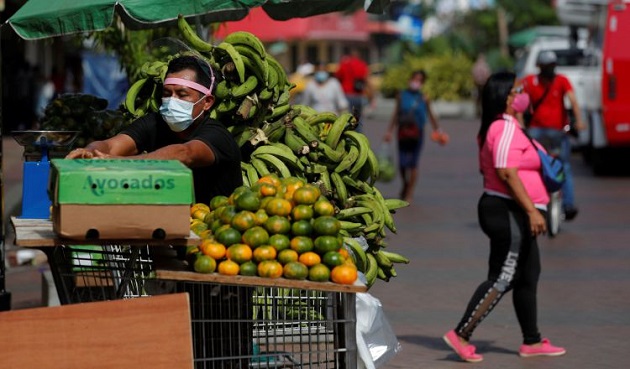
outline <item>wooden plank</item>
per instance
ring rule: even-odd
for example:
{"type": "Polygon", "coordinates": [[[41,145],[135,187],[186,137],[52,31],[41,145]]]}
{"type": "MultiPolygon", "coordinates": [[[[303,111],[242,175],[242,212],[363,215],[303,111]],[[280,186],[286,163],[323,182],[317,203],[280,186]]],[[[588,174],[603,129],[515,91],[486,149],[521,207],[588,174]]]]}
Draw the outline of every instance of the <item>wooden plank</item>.
{"type": "Polygon", "coordinates": [[[251,276],[227,276],[216,273],[208,274],[199,273],[188,271],[182,271],[158,269],[156,275],[158,279],[214,283],[220,284],[250,286],[257,287],[268,287],[291,288],[337,292],[347,292],[351,293],[362,292],[367,292],[367,287],[362,283],[357,281],[352,285],[345,285],[329,282],[315,282],[303,280],[293,280],[282,278],[266,278],[251,276]]]}
{"type": "Polygon", "coordinates": [[[193,367],[192,337],[188,294],[169,294],[152,297],[19,310],[0,313],[0,362],[3,368],[73,369],[130,368],[165,369],[193,367]]]}
{"type": "Polygon", "coordinates": [[[11,217],[11,221],[15,232],[15,245],[25,247],[47,247],[67,245],[84,245],[87,243],[95,245],[121,245],[142,246],[146,245],[155,246],[185,246],[198,245],[200,242],[200,238],[191,231],[189,237],[184,239],[176,239],[162,240],[152,239],[148,240],[144,239],[110,239],[88,240],[77,240],[64,238],[60,238],[54,233],[51,220],[41,219],[23,219],[15,217],[11,217]]]}

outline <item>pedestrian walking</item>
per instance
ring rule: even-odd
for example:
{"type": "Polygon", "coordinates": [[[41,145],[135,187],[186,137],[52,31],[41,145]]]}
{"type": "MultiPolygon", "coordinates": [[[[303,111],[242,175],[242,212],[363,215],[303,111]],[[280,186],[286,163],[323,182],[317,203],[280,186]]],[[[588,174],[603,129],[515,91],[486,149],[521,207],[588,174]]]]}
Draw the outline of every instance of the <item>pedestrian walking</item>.
{"type": "Polygon", "coordinates": [[[485,54],[480,53],[477,58],[472,68],[472,75],[475,86],[476,113],[479,118],[481,111],[481,98],[483,86],[484,86],[491,73],[491,70],[486,60],[485,54]]]}
{"type": "Polygon", "coordinates": [[[383,138],[384,142],[390,142],[394,132],[397,132],[399,170],[402,181],[402,188],[400,194],[400,198],[408,202],[412,202],[418,171],[418,164],[424,141],[424,127],[428,116],[434,132],[441,132],[436,118],[433,112],[430,99],[423,94],[422,89],[426,76],[424,70],[413,71],[409,79],[407,88],[399,93],[396,99],[396,106],[388,128],[383,138]]]}
{"type": "Polygon", "coordinates": [[[570,101],[575,121],[574,128],[579,131],[585,129],[580,110],[572,85],[566,76],[556,73],[557,55],[552,51],[545,51],[540,53],[537,62],[539,69],[539,74],[526,76],[522,82],[525,92],[529,94],[532,105],[531,117],[526,122],[530,136],[540,142],[558,142],[560,149],[560,158],[564,164],[565,181],[562,187],[562,199],[566,221],[574,219],[579,212],[575,205],[574,184],[570,160],[571,152],[571,142],[568,134],[570,130],[569,119],[564,103],[565,96],[570,101]]]}
{"type": "Polygon", "coordinates": [[[565,349],[551,344],[548,339],[542,338],[537,325],[537,287],[541,270],[541,264],[536,237],[546,231],[545,211],[549,198],[541,176],[540,160],[535,147],[526,135],[515,114],[525,110],[529,104],[528,95],[524,93],[520,85],[515,84],[516,76],[510,72],[499,72],[491,76],[483,89],[481,126],[478,135],[480,171],[483,177],[483,193],[478,203],[478,214],[480,227],[490,240],[489,267],[487,279],[481,283],[473,294],[461,319],[454,329],[446,333],[443,338],[462,360],[469,362],[481,362],[483,358],[469,341],[474,331],[507,292],[512,291],[513,303],[523,338],[518,354],[523,357],[544,356],[556,356],[565,354],[565,349]]]}

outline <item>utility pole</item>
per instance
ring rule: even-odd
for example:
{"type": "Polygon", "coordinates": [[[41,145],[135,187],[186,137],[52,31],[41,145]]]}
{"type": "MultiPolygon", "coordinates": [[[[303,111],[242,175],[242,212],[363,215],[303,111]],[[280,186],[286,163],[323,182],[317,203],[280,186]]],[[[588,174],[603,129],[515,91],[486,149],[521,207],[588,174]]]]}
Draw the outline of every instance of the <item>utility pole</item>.
{"type": "Polygon", "coordinates": [[[502,6],[498,5],[497,8],[498,32],[499,34],[499,44],[501,55],[506,58],[509,56],[508,43],[508,35],[507,16],[505,11],[502,6]]]}

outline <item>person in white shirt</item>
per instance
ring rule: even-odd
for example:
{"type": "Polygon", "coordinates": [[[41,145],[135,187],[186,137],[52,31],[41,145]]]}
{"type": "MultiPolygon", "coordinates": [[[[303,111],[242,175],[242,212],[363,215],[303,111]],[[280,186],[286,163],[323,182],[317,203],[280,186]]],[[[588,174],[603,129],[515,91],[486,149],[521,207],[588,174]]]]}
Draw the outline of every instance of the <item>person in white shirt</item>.
{"type": "Polygon", "coordinates": [[[303,104],[311,107],[319,112],[332,112],[338,114],[347,111],[349,107],[349,103],[338,80],[330,75],[324,63],[319,62],[316,66],[315,71],[313,75],[313,79],[309,81],[305,88],[301,102],[303,104]]]}

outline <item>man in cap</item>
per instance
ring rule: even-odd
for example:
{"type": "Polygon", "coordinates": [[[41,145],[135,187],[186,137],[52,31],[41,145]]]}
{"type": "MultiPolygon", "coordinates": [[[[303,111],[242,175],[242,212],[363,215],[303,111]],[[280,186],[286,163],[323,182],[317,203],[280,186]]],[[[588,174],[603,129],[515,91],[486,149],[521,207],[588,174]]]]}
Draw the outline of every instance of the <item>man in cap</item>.
{"type": "Polygon", "coordinates": [[[539,142],[558,142],[560,150],[560,158],[563,162],[566,180],[562,188],[564,210],[566,220],[572,220],[578,213],[574,199],[574,186],[570,162],[571,144],[567,134],[570,127],[568,114],[564,104],[565,97],[569,100],[575,121],[574,128],[578,130],[583,130],[585,126],[582,120],[580,109],[572,86],[568,78],[561,74],[556,73],[557,56],[552,50],[540,52],[537,61],[539,69],[539,74],[526,76],[522,82],[525,92],[529,94],[531,103],[531,118],[527,123],[529,134],[539,142]]]}

